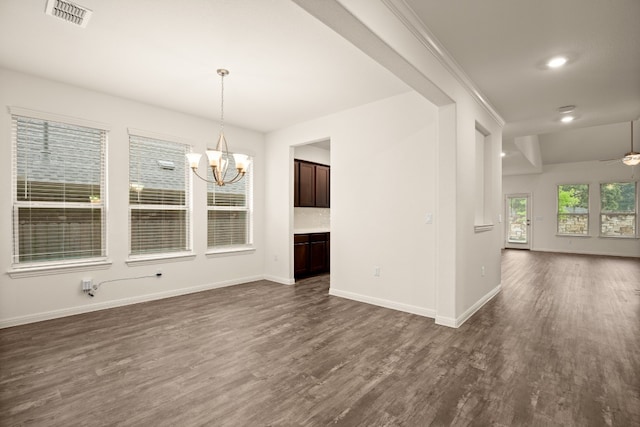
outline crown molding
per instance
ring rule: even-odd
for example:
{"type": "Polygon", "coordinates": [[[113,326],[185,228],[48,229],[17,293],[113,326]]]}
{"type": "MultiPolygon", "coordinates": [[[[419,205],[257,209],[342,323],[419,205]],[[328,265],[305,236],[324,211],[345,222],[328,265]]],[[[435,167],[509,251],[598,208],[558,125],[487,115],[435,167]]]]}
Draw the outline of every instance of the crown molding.
{"type": "Polygon", "coordinates": [[[461,66],[457,63],[435,36],[420,19],[412,8],[403,0],[381,0],[384,5],[388,8],[417,39],[455,78],[462,86],[498,123],[503,128],[506,122],[497,111],[483,95],[470,78],[463,70],[461,66]]]}

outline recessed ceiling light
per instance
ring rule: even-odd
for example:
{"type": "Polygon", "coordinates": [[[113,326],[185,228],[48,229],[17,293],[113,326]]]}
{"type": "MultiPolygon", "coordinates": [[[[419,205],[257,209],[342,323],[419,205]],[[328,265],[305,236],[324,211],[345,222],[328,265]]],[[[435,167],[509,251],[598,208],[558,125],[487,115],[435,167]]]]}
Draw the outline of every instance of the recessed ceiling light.
{"type": "Polygon", "coordinates": [[[567,60],[567,58],[560,56],[551,59],[547,62],[547,66],[550,68],[557,68],[561,67],[566,64],[567,60]]]}
{"type": "Polygon", "coordinates": [[[568,123],[573,121],[574,119],[574,117],[572,116],[565,116],[560,120],[564,123],[568,123]]]}

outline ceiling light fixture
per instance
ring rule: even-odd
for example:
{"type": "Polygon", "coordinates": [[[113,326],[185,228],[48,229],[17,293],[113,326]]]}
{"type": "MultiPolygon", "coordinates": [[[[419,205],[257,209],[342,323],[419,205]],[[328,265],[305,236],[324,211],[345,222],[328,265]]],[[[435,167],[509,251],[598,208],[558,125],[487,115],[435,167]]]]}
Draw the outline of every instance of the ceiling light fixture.
{"type": "Polygon", "coordinates": [[[506,155],[506,153],[505,152],[501,152],[501,157],[505,157],[506,155]]]}
{"type": "Polygon", "coordinates": [[[221,109],[220,122],[221,126],[218,141],[215,150],[207,149],[206,153],[212,172],[214,178],[214,182],[202,176],[196,172],[202,155],[198,153],[189,153],[186,155],[190,166],[194,174],[199,178],[205,181],[213,183],[219,186],[235,183],[244,177],[248,168],[250,161],[247,155],[234,153],[233,156],[237,173],[233,179],[226,181],[226,177],[227,169],[230,163],[230,159],[227,142],[224,133],[224,77],[228,75],[229,71],[225,69],[218,69],[217,74],[221,76],[221,109]]]}
{"type": "Polygon", "coordinates": [[[564,123],[568,123],[572,122],[575,118],[572,116],[565,116],[560,120],[564,123]]]}
{"type": "Polygon", "coordinates": [[[574,110],[575,112],[576,106],[574,105],[567,105],[558,108],[558,112],[562,114],[568,114],[573,112],[574,110]]]}
{"type": "Polygon", "coordinates": [[[564,66],[567,62],[567,58],[560,56],[551,59],[547,62],[547,66],[550,68],[558,68],[564,66]]]}
{"type": "Polygon", "coordinates": [[[633,120],[631,123],[631,151],[625,154],[625,155],[622,160],[622,161],[625,165],[634,166],[640,164],[640,153],[636,152],[634,152],[633,147],[633,120]]]}

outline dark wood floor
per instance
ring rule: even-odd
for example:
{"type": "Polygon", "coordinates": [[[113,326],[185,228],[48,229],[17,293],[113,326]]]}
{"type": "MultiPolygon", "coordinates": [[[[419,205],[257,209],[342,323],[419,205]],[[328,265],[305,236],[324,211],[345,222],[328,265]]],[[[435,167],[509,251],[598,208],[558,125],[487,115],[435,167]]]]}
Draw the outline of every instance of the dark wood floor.
{"type": "Polygon", "coordinates": [[[0,330],[0,425],[70,426],[74,425],[259,426],[397,426],[455,425],[640,426],[640,261],[631,259],[504,251],[502,291],[458,330],[435,325],[433,320],[326,295],[329,277],[307,279],[294,287],[260,282],[0,330]]]}

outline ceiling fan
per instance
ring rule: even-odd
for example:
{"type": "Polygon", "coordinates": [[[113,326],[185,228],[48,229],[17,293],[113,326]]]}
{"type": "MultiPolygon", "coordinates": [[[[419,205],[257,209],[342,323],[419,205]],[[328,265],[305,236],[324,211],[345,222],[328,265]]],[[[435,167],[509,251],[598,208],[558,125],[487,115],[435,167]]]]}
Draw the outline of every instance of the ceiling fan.
{"type": "Polygon", "coordinates": [[[631,151],[625,154],[623,158],[621,159],[622,161],[625,165],[634,166],[640,164],[640,153],[634,151],[633,148],[633,121],[631,121],[631,151]]]}
{"type": "Polygon", "coordinates": [[[627,153],[626,152],[622,158],[613,159],[601,160],[606,162],[613,163],[621,162],[626,165],[633,166],[640,164],[640,153],[634,151],[633,146],[633,121],[631,121],[631,151],[627,153]]]}

